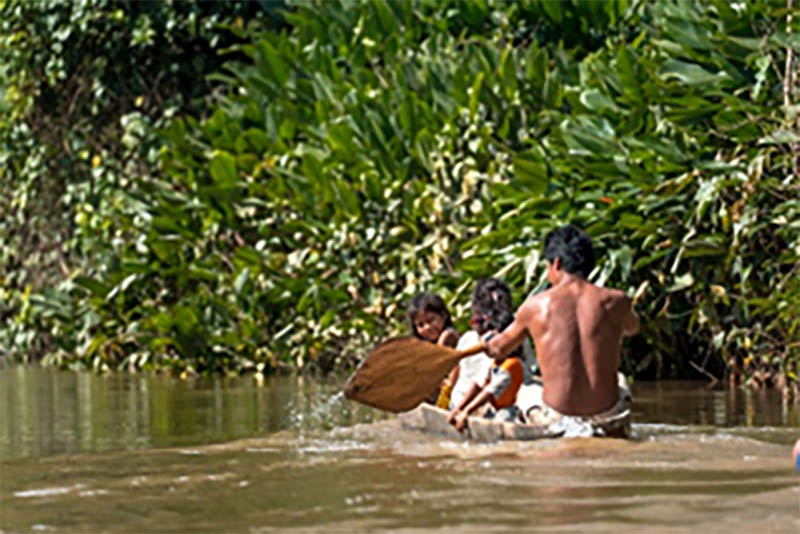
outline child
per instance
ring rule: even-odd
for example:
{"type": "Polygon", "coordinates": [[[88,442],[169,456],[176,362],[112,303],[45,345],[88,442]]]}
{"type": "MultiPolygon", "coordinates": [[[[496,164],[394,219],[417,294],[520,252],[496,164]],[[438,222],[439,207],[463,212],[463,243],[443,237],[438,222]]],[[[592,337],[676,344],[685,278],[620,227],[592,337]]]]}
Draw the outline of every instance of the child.
{"type": "MultiPolygon", "coordinates": [[[[473,329],[462,336],[456,348],[460,349],[472,346],[478,342],[480,336],[491,330],[500,331],[513,320],[513,311],[510,290],[504,282],[495,278],[485,278],[478,280],[473,291],[471,306],[473,315],[471,323],[473,329]]],[[[467,394],[475,395],[485,383],[491,371],[493,360],[484,353],[480,353],[461,360],[455,374],[454,386],[449,407],[450,411],[459,406],[467,394]]],[[[529,371],[536,369],[536,361],[529,341],[525,340],[522,346],[523,362],[529,371]]],[[[530,378],[530,372],[525,372],[526,383],[530,378]]]]}
{"type": "MultiPolygon", "coordinates": [[[[453,325],[451,317],[443,300],[438,296],[429,292],[424,292],[413,297],[409,305],[408,314],[414,336],[423,340],[450,347],[455,347],[460,336],[453,325]]],[[[426,399],[429,403],[439,405],[443,404],[445,409],[449,403],[449,395],[452,388],[451,372],[436,390],[426,399]]]]}
{"type": "Polygon", "coordinates": [[[463,429],[468,416],[488,403],[492,405],[485,413],[485,417],[512,422],[518,420],[520,415],[519,410],[515,403],[521,386],[530,380],[530,373],[521,358],[521,351],[517,351],[505,357],[499,357],[495,359],[484,385],[480,388],[474,382],[465,395],[448,416],[448,421],[455,426],[459,431],[463,429]]]}

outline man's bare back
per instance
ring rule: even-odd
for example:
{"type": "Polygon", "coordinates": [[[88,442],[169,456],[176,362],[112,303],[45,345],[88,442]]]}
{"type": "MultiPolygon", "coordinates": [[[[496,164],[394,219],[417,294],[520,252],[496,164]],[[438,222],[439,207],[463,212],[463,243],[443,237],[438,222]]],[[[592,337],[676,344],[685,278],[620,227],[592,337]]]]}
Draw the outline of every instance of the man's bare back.
{"type": "Polygon", "coordinates": [[[560,256],[547,263],[548,277],[552,285],[550,289],[528,299],[519,309],[513,323],[506,329],[487,343],[487,352],[491,355],[508,353],[530,334],[534,341],[543,379],[543,400],[549,406],[565,415],[593,415],[611,408],[618,400],[617,372],[619,365],[622,336],[637,333],[640,322],[633,311],[630,299],[621,291],[599,287],[587,282],[581,273],[567,272],[560,256]]]}

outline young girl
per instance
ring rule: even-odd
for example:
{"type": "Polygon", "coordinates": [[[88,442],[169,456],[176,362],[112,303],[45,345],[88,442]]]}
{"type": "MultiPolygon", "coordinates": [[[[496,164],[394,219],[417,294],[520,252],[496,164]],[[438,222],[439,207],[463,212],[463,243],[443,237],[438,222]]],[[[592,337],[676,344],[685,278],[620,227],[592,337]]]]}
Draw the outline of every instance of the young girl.
{"type": "MultiPolygon", "coordinates": [[[[408,315],[414,336],[423,340],[450,347],[455,347],[460,336],[453,325],[451,317],[443,300],[438,296],[429,292],[424,292],[413,297],[409,306],[408,315]]],[[[455,376],[450,376],[457,372],[457,364],[436,390],[430,394],[426,400],[430,403],[447,408],[455,376]]]]}
{"type": "MultiPolygon", "coordinates": [[[[474,345],[482,335],[491,330],[501,331],[513,321],[513,311],[510,288],[503,282],[495,278],[484,278],[477,281],[473,292],[471,305],[473,316],[471,323],[473,329],[462,336],[456,349],[459,349],[474,345]]],[[[466,406],[462,401],[467,397],[472,398],[480,392],[491,372],[494,361],[483,353],[480,353],[463,359],[459,363],[459,370],[455,373],[456,379],[449,406],[450,410],[466,406]]],[[[520,358],[524,364],[524,379],[529,382],[531,373],[537,366],[529,340],[511,354],[520,358]]]]}

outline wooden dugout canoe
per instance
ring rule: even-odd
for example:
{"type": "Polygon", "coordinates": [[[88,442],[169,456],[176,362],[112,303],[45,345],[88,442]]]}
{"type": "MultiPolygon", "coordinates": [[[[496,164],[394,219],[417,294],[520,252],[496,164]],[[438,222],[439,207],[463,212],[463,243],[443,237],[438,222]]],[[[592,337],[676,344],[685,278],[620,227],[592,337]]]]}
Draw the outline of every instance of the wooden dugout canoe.
{"type": "Polygon", "coordinates": [[[422,404],[413,410],[399,414],[398,417],[404,427],[450,438],[480,442],[491,442],[503,440],[530,440],[560,437],[564,432],[553,433],[542,427],[520,423],[491,420],[478,416],[469,416],[465,431],[460,434],[447,420],[448,412],[442,409],[429,404],[422,404]]]}

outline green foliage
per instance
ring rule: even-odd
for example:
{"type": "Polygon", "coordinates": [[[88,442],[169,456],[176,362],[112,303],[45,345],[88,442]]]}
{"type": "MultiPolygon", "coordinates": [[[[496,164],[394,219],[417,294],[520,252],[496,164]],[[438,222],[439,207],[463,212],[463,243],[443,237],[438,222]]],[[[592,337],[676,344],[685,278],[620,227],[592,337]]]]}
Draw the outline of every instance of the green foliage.
{"type": "Polygon", "coordinates": [[[212,105],[178,113],[170,123],[128,117],[130,128],[151,136],[155,125],[165,144],[158,153],[160,172],[141,172],[154,152],[133,154],[120,179],[75,214],[76,243],[96,262],[71,271],[60,287],[20,296],[19,314],[34,314],[51,337],[50,354],[96,366],[191,369],[204,372],[312,364],[324,370],[352,364],[359,350],[385,336],[405,330],[404,307],[410,295],[427,288],[441,293],[463,322],[474,278],[502,275],[521,297],[544,286],[541,243],[545,232],[568,221],[582,225],[594,238],[600,259],[591,280],[641,294],[644,333],[625,347],[626,370],[641,375],[745,374],[754,382],[796,381],[800,317],[797,268],[800,251],[796,88],[782,86],[787,47],[795,46],[797,27],[787,32],[784,7],[777,3],[576,1],[301,2],[282,12],[284,31],[231,26],[241,43],[229,47],[225,68],[207,77],[219,96],[212,105]]]}
{"type": "Polygon", "coordinates": [[[0,295],[0,352],[24,359],[58,346],[74,351],[75,325],[52,326],[51,307],[58,307],[58,317],[73,313],[77,322],[84,323],[86,305],[81,306],[68,294],[74,274],[103,263],[114,240],[122,238],[115,213],[126,203],[125,191],[135,186],[136,179],[155,170],[160,142],[152,128],[167,124],[175,113],[202,113],[214,86],[204,75],[219,68],[223,61],[218,53],[238,41],[225,26],[281,24],[255,3],[125,2],[102,0],[84,0],[76,2],[0,0],[0,183],[5,193],[0,201],[0,260],[3,266],[0,295]],[[50,304],[39,314],[29,296],[37,294],[50,304]]]}

